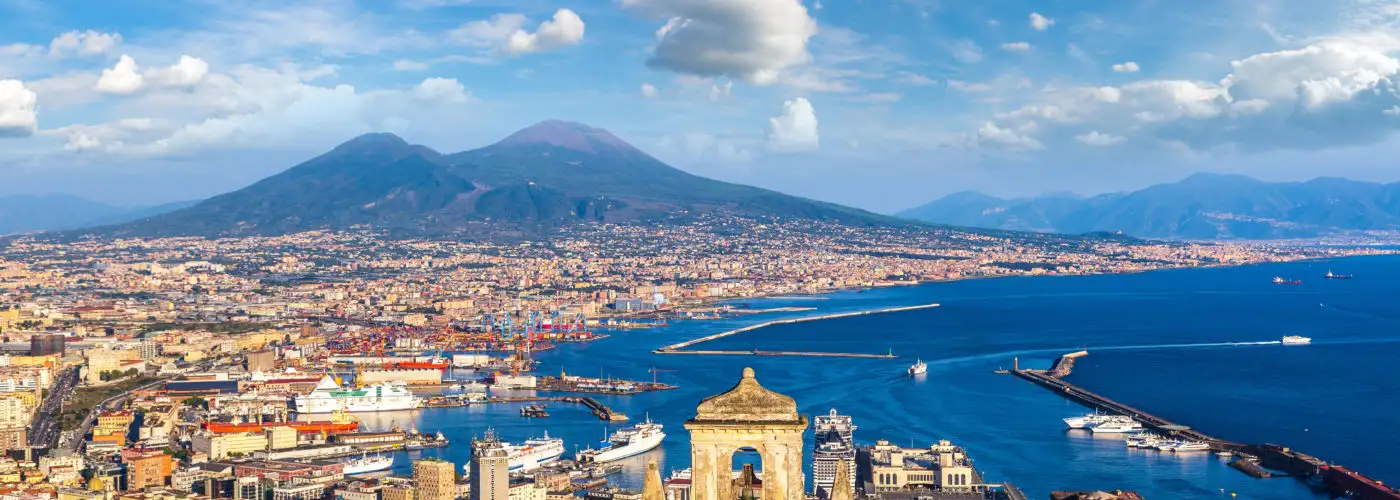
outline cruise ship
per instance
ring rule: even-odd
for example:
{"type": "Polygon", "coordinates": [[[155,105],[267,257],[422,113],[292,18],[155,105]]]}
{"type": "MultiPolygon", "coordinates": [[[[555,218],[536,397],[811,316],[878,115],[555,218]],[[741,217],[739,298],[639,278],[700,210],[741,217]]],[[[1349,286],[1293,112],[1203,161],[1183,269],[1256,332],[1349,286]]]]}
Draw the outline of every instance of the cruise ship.
{"type": "MultiPolygon", "coordinates": [[[[823,499],[831,498],[836,476],[840,467],[846,467],[850,478],[856,477],[857,451],[853,441],[853,434],[857,427],[853,424],[851,416],[839,415],[836,409],[831,409],[827,415],[816,416],[814,420],[812,467],[813,490],[816,497],[823,499]]],[[[850,493],[854,493],[854,482],[852,486],[850,493]]]]}
{"type": "Polygon", "coordinates": [[[565,449],[563,440],[558,438],[551,438],[546,431],[543,437],[529,439],[518,445],[505,443],[504,447],[508,453],[508,472],[528,472],[539,468],[558,459],[564,453],[565,449]]]}
{"type": "Polygon", "coordinates": [[[362,474],[380,471],[389,469],[392,465],[394,461],[392,456],[375,455],[373,456],[365,455],[360,458],[344,461],[344,475],[362,474]]]}
{"type": "Polygon", "coordinates": [[[1310,344],[1312,339],[1311,338],[1294,335],[1289,335],[1291,336],[1286,336],[1281,339],[1281,343],[1285,345],[1303,345],[1310,344]]]}
{"type": "Polygon", "coordinates": [[[349,412],[373,412],[417,409],[421,400],[403,386],[383,383],[371,385],[361,388],[341,388],[331,377],[325,376],[311,393],[295,397],[295,409],[298,414],[309,414],[332,413],[338,410],[349,412]]]}
{"type": "Polygon", "coordinates": [[[665,436],[661,424],[654,423],[648,418],[645,422],[632,427],[621,429],[610,436],[607,441],[600,443],[600,448],[583,450],[576,454],[576,460],[582,463],[605,463],[619,460],[640,454],[653,449],[660,445],[665,436]]]}

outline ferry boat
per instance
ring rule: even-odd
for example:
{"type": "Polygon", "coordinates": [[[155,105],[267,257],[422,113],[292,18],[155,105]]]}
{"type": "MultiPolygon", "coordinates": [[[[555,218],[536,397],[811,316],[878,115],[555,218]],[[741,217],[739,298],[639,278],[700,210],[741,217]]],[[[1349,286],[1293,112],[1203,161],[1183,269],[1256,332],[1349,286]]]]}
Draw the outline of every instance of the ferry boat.
{"type": "Polygon", "coordinates": [[[582,463],[605,463],[619,460],[640,454],[658,447],[666,436],[662,429],[662,425],[651,421],[648,417],[644,423],[619,430],[613,434],[596,449],[589,449],[581,451],[576,454],[576,460],[582,463]]]}
{"type": "Polygon", "coordinates": [[[504,446],[508,453],[508,472],[528,472],[539,468],[558,459],[564,453],[565,449],[563,440],[558,438],[551,438],[546,431],[543,437],[529,439],[518,445],[505,443],[504,446]]]}
{"type": "Polygon", "coordinates": [[[1297,285],[1302,283],[1301,280],[1292,279],[1292,280],[1276,276],[1272,281],[1273,284],[1286,285],[1297,285]]]}
{"type": "Polygon", "coordinates": [[[1143,426],[1138,422],[1125,417],[1123,418],[1117,418],[1095,425],[1088,427],[1090,431],[1096,434],[1106,433],[1111,434],[1134,433],[1143,431],[1143,426]]]}
{"type": "Polygon", "coordinates": [[[1294,335],[1289,335],[1291,336],[1286,336],[1281,339],[1281,343],[1285,345],[1303,345],[1310,344],[1312,339],[1307,337],[1300,336],[1294,335]]]}
{"type": "Polygon", "coordinates": [[[1095,412],[1081,416],[1071,417],[1062,419],[1069,429],[1085,429],[1120,417],[1112,415],[1106,415],[1095,412]]]}
{"type": "Polygon", "coordinates": [[[361,458],[343,461],[344,467],[343,475],[347,475],[361,474],[375,472],[389,469],[392,465],[394,461],[392,456],[373,455],[375,456],[364,455],[361,458]]]}
{"type": "Polygon", "coordinates": [[[920,358],[916,363],[908,368],[908,374],[911,376],[925,374],[927,371],[927,365],[920,358]]]}
{"type": "Polygon", "coordinates": [[[311,393],[294,397],[296,413],[303,414],[332,413],[338,410],[349,412],[373,412],[417,409],[422,401],[402,385],[381,383],[354,389],[341,388],[331,377],[325,376],[311,393]]]}
{"type": "Polygon", "coordinates": [[[1161,444],[1156,448],[1160,451],[1181,452],[1210,451],[1210,445],[1202,442],[1182,441],[1168,441],[1161,444]]]}
{"type": "Polygon", "coordinates": [[[1323,276],[1327,279],[1352,279],[1353,276],[1348,274],[1335,274],[1330,270],[1323,276]]]}

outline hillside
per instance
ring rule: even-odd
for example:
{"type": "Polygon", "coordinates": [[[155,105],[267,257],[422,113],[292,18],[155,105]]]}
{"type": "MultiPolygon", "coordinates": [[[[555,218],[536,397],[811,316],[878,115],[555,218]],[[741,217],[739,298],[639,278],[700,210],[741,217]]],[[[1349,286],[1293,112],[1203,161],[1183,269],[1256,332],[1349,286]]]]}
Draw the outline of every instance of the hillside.
{"type": "Polygon", "coordinates": [[[1075,234],[1117,230],[1136,237],[1191,239],[1259,239],[1306,238],[1350,232],[1400,229],[1400,183],[1383,184],[1324,177],[1305,182],[1271,183],[1236,175],[1196,174],[1178,182],[1151,186],[1134,192],[1107,194],[1086,198],[1058,195],[1021,199],[1001,199],[980,194],[958,193],[898,214],[912,219],[987,228],[1057,232],[1075,234]]]}

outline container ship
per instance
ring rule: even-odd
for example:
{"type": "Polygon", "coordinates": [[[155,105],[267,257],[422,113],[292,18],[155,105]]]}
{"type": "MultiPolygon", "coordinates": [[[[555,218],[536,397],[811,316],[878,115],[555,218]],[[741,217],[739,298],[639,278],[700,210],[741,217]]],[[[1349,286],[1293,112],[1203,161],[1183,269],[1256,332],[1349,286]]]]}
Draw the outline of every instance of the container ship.
{"type": "Polygon", "coordinates": [[[250,432],[255,433],[261,433],[264,429],[280,427],[290,427],[301,433],[317,433],[334,434],[356,432],[361,425],[344,411],[333,411],[331,420],[327,421],[285,422],[255,422],[241,423],[219,422],[208,422],[203,425],[205,429],[217,434],[250,432]]]}
{"type": "Polygon", "coordinates": [[[661,424],[654,423],[648,418],[645,422],[632,427],[625,428],[616,432],[605,441],[600,444],[600,449],[590,449],[581,451],[576,454],[576,459],[582,463],[605,463],[619,460],[640,454],[658,447],[665,437],[661,424]]]}
{"type": "Polygon", "coordinates": [[[296,413],[303,414],[332,413],[338,410],[349,412],[373,412],[417,409],[421,400],[402,385],[381,383],[354,389],[341,388],[333,379],[328,376],[323,378],[312,392],[295,398],[296,413]]]}

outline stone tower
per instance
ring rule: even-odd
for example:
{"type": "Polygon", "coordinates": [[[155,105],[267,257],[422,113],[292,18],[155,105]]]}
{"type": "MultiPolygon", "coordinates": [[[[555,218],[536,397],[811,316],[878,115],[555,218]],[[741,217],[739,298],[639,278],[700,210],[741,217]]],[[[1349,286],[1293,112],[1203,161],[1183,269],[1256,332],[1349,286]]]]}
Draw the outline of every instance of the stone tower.
{"type": "Polygon", "coordinates": [[[762,499],[767,500],[803,500],[805,489],[802,469],[803,447],[802,435],[808,424],[807,417],[798,414],[796,403],[792,398],[763,388],[756,379],[752,368],[745,368],[741,380],[728,392],[707,398],[698,405],[696,416],[683,425],[691,434],[692,471],[691,500],[735,500],[740,492],[732,491],[732,462],[734,453],[742,449],[753,449],[759,454],[762,466],[762,499]]]}

